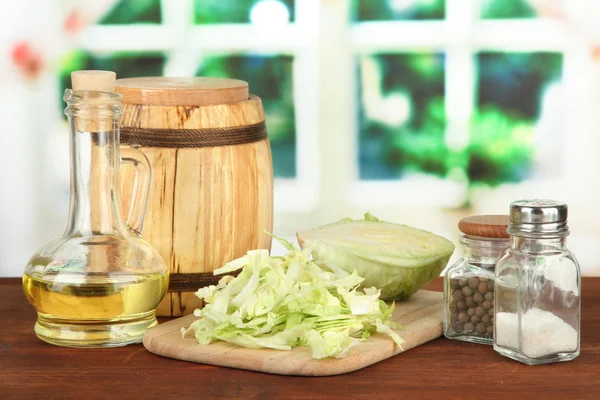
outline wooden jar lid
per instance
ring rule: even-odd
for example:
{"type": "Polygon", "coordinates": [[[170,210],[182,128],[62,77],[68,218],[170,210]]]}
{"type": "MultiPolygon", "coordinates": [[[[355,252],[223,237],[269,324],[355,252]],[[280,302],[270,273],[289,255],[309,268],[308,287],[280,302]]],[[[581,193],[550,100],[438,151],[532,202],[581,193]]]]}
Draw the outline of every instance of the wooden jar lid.
{"type": "Polygon", "coordinates": [[[479,215],[477,216],[472,216],[461,219],[458,225],[459,230],[463,233],[474,236],[492,238],[508,238],[510,237],[507,231],[509,223],[509,215],[479,215]]]}
{"type": "Polygon", "coordinates": [[[193,77],[174,78],[170,77],[143,77],[135,78],[117,79],[116,84],[116,92],[123,96],[123,103],[151,105],[176,106],[198,106],[235,103],[249,99],[248,83],[241,80],[221,78],[193,77]]]}

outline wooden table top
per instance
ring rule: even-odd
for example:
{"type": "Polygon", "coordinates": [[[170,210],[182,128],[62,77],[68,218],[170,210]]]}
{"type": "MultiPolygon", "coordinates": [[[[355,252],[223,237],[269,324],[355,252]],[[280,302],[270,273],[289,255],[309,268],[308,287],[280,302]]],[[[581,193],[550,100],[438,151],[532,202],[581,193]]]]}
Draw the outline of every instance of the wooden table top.
{"type": "MultiPolygon", "coordinates": [[[[53,346],[36,339],[33,330],[36,314],[23,295],[20,279],[2,278],[0,282],[0,314],[5,325],[0,331],[0,399],[159,399],[204,399],[227,398],[280,399],[445,399],[460,398],[507,399],[511,397],[538,399],[600,399],[600,278],[583,278],[581,356],[570,362],[539,366],[527,366],[500,356],[489,346],[463,343],[440,338],[367,368],[344,375],[317,378],[280,376],[190,363],[163,358],[147,352],[141,344],[109,349],[72,349],[53,346]]],[[[429,288],[441,289],[441,282],[438,278],[429,288]]]]}

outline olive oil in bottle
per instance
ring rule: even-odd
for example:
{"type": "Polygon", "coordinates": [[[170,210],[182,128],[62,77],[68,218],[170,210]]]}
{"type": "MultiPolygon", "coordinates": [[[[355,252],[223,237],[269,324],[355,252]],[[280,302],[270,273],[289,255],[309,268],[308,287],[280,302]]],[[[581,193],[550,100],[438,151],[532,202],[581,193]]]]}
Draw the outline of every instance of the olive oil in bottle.
{"type": "Polygon", "coordinates": [[[62,273],[41,277],[31,276],[26,273],[23,277],[23,286],[28,299],[38,311],[38,318],[35,328],[35,333],[45,341],[58,345],[67,345],[73,347],[108,346],[139,342],[146,330],[156,325],[155,309],[166,292],[168,283],[164,273],[145,275],[83,275],[75,273],[62,273]]]}

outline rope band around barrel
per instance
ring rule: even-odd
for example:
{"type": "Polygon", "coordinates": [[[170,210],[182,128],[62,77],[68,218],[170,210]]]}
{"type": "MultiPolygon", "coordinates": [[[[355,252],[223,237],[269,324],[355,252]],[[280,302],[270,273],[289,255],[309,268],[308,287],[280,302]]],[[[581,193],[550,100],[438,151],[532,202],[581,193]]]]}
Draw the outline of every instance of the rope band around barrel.
{"type": "Polygon", "coordinates": [[[135,145],[150,147],[177,148],[191,148],[224,146],[242,144],[255,142],[263,139],[267,137],[266,123],[263,121],[256,124],[242,126],[221,128],[185,129],[154,129],[130,127],[122,126],[120,130],[120,144],[135,145]]]}
{"type": "Polygon", "coordinates": [[[195,292],[200,288],[212,285],[216,285],[223,276],[228,275],[238,276],[239,271],[221,275],[214,275],[211,273],[170,273],[168,292],[172,293],[183,292],[195,292]]]}

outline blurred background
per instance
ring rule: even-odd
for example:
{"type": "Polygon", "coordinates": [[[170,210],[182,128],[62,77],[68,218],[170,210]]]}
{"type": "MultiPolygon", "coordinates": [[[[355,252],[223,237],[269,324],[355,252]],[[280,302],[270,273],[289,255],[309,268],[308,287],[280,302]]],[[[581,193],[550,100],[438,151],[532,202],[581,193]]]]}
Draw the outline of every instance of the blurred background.
{"type": "Polygon", "coordinates": [[[458,219],[480,213],[507,213],[511,200],[545,197],[566,201],[570,208],[570,249],[579,257],[584,275],[600,275],[600,217],[596,209],[600,184],[600,26],[600,2],[596,0],[77,0],[1,0],[0,5],[0,186],[0,276],[20,276],[28,258],[43,242],[62,233],[66,225],[69,187],[68,136],[62,91],[70,85],[70,71],[81,69],[114,70],[119,78],[146,76],[199,76],[232,77],[248,81],[251,92],[263,98],[275,167],[275,233],[292,239],[298,229],[311,228],[346,217],[360,218],[367,210],[382,219],[411,225],[443,235],[458,244],[458,219]]]}

